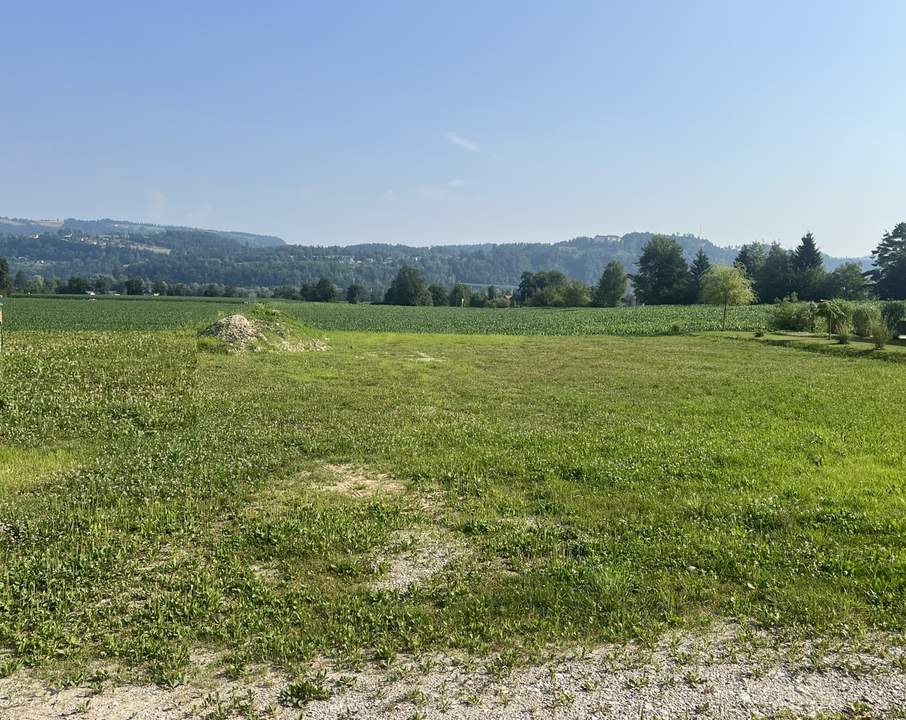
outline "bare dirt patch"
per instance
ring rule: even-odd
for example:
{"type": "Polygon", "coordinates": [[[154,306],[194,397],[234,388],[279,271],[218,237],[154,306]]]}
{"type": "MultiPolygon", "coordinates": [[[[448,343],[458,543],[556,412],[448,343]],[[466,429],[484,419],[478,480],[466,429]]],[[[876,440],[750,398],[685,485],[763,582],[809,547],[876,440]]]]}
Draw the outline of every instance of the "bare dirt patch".
{"type": "Polygon", "coordinates": [[[363,468],[348,464],[328,464],[326,468],[336,480],[332,482],[317,485],[318,489],[353,497],[369,497],[402,494],[407,489],[404,484],[383,473],[377,473],[363,468]]]}
{"type": "MultiPolygon", "coordinates": [[[[873,638],[870,643],[827,645],[813,641],[785,645],[767,633],[750,633],[732,625],[701,635],[666,634],[653,648],[628,643],[553,655],[545,662],[508,669],[494,657],[473,657],[435,654],[403,659],[387,670],[373,665],[355,673],[329,668],[321,681],[330,698],[306,703],[300,717],[311,720],[424,718],[428,720],[555,718],[612,718],[616,720],[687,718],[817,717],[823,714],[841,714],[867,718],[889,717],[902,708],[906,692],[906,649],[892,638],[873,638]]],[[[47,720],[73,716],[93,720],[184,720],[188,718],[299,718],[301,710],[281,706],[281,694],[290,679],[276,670],[263,670],[254,677],[233,681],[218,677],[169,689],[132,685],[104,685],[100,690],[83,687],[56,690],[25,673],[0,680],[0,719],[47,720]]]]}
{"type": "Polygon", "coordinates": [[[245,516],[266,517],[276,517],[302,502],[311,499],[312,494],[357,499],[375,499],[402,495],[406,490],[406,485],[389,475],[349,464],[327,464],[297,471],[273,480],[259,491],[256,497],[243,511],[245,516]]]}
{"type": "Polygon", "coordinates": [[[271,583],[277,582],[281,576],[280,570],[278,568],[271,565],[252,565],[250,568],[255,577],[262,582],[271,583]]]}
{"type": "Polygon", "coordinates": [[[397,534],[395,541],[403,546],[399,552],[383,562],[388,566],[386,572],[371,585],[375,589],[403,593],[423,583],[447,567],[451,562],[464,556],[467,551],[462,541],[451,534],[437,530],[429,531],[416,531],[408,530],[397,534]]]}

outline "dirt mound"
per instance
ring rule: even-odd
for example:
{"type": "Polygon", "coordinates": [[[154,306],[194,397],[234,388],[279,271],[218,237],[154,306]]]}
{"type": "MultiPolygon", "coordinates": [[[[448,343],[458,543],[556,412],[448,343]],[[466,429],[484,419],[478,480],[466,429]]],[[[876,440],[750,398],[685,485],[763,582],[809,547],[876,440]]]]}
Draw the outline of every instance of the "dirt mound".
{"type": "Polygon", "coordinates": [[[245,314],[235,314],[219,319],[199,333],[199,348],[211,352],[227,352],[232,353],[247,352],[307,352],[328,350],[329,346],[326,341],[312,336],[311,330],[295,320],[284,315],[277,309],[261,305],[257,305],[245,314]]]}
{"type": "Polygon", "coordinates": [[[255,324],[244,316],[239,314],[234,314],[218,320],[201,332],[201,336],[214,337],[237,349],[245,348],[249,344],[260,338],[260,335],[255,324]]]}

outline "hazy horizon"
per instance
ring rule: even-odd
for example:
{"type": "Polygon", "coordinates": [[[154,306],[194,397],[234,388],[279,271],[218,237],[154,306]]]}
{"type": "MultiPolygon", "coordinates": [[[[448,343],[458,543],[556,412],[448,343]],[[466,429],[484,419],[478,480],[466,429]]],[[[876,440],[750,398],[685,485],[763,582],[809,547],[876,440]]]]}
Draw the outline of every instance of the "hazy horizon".
{"type": "Polygon", "coordinates": [[[337,245],[379,242],[419,246],[498,242],[558,242],[576,237],[641,231],[690,232],[725,247],[760,240],[793,247],[807,230],[830,256],[867,256],[885,231],[906,218],[906,103],[900,90],[906,67],[899,34],[906,17],[906,4],[890,1],[858,6],[817,2],[744,6],[573,2],[554,7],[511,2],[484,5],[424,6],[413,3],[256,8],[230,3],[160,4],[139,10],[103,3],[35,3],[8,8],[4,68],[4,113],[0,114],[0,195],[9,216],[37,218],[102,218],[225,229],[279,236],[291,244],[337,245]]]}
{"type": "MultiPolygon", "coordinates": [[[[566,238],[551,240],[516,240],[508,242],[480,241],[469,243],[408,243],[385,241],[378,241],[377,244],[398,245],[419,248],[446,247],[457,245],[500,244],[514,244],[519,243],[551,245],[583,238],[610,237],[621,237],[634,233],[645,233],[681,236],[686,235],[696,236],[721,248],[730,248],[739,247],[742,243],[726,245],[714,242],[711,238],[700,236],[695,232],[680,231],[644,230],[635,229],[622,233],[611,233],[605,232],[587,233],[566,238]]],[[[143,225],[171,225],[167,223],[155,223],[142,219],[103,217],[105,218],[92,218],[69,216],[61,217],[26,218],[33,221],[48,222],[63,222],[68,219],[87,221],[103,219],[118,222],[127,222],[143,225]]],[[[259,235],[275,235],[272,233],[257,232],[253,229],[226,227],[193,227],[192,229],[222,233],[237,232],[259,235]]],[[[368,244],[372,241],[364,240],[353,243],[296,243],[281,237],[287,244],[311,247],[322,246],[346,247],[361,244],[368,244]]],[[[870,252],[860,255],[845,255],[825,253],[837,258],[862,258],[870,256],[870,252]]],[[[0,213],[0,218],[13,219],[25,219],[20,216],[4,215],[0,213]]],[[[795,243],[790,243],[789,248],[799,243],[797,238],[795,243]]]]}

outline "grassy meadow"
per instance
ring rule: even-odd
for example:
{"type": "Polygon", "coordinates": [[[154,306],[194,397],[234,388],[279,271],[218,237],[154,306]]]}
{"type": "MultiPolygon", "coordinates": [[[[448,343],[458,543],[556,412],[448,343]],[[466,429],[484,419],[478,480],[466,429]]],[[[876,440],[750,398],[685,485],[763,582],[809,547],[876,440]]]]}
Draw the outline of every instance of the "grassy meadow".
{"type": "Polygon", "coordinates": [[[210,353],[197,350],[197,333],[208,321],[243,306],[213,301],[9,300],[0,378],[0,673],[33,666],[84,681],[106,668],[167,685],[181,682],[196,651],[220,652],[225,669],[236,674],[260,660],[300,672],[316,657],[393,662],[397,654],[452,648],[500,655],[504,663],[551,644],[654,637],[666,629],[734,619],[784,631],[831,634],[906,629],[906,459],[903,452],[906,381],[901,365],[861,356],[820,353],[722,334],[663,335],[680,313],[692,329],[698,308],[606,311],[474,311],[273,304],[309,324],[331,347],[325,352],[210,353]],[[439,538],[450,554],[442,569],[402,592],[379,585],[392,558],[423,535],[439,538]],[[336,492],[350,468],[371,479],[369,492],[336,492]],[[615,317],[628,320],[621,330],[606,334],[615,317]]]}

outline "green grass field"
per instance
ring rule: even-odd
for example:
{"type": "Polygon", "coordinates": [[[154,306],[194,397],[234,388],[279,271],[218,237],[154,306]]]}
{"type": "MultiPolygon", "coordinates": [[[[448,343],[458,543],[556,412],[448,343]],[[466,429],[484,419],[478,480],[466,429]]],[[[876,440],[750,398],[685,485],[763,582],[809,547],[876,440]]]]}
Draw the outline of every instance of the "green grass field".
{"type": "Polygon", "coordinates": [[[200,302],[12,299],[9,303],[0,378],[0,672],[30,666],[85,680],[99,659],[141,679],[178,684],[197,649],[222,651],[225,668],[233,673],[261,660],[296,671],[318,656],[391,663],[397,653],[456,648],[516,657],[546,645],[656,636],[667,628],[733,618],[784,631],[834,635],[874,629],[906,630],[906,457],[903,452],[906,380],[900,364],[812,352],[715,334],[618,338],[597,333],[599,316],[650,335],[684,311],[459,311],[276,304],[319,328],[331,347],[326,352],[199,353],[197,329],[238,305],[200,302]],[[380,585],[398,551],[436,537],[450,555],[438,571],[401,593],[380,585]],[[357,474],[367,489],[345,492],[348,474],[357,474]]]}

